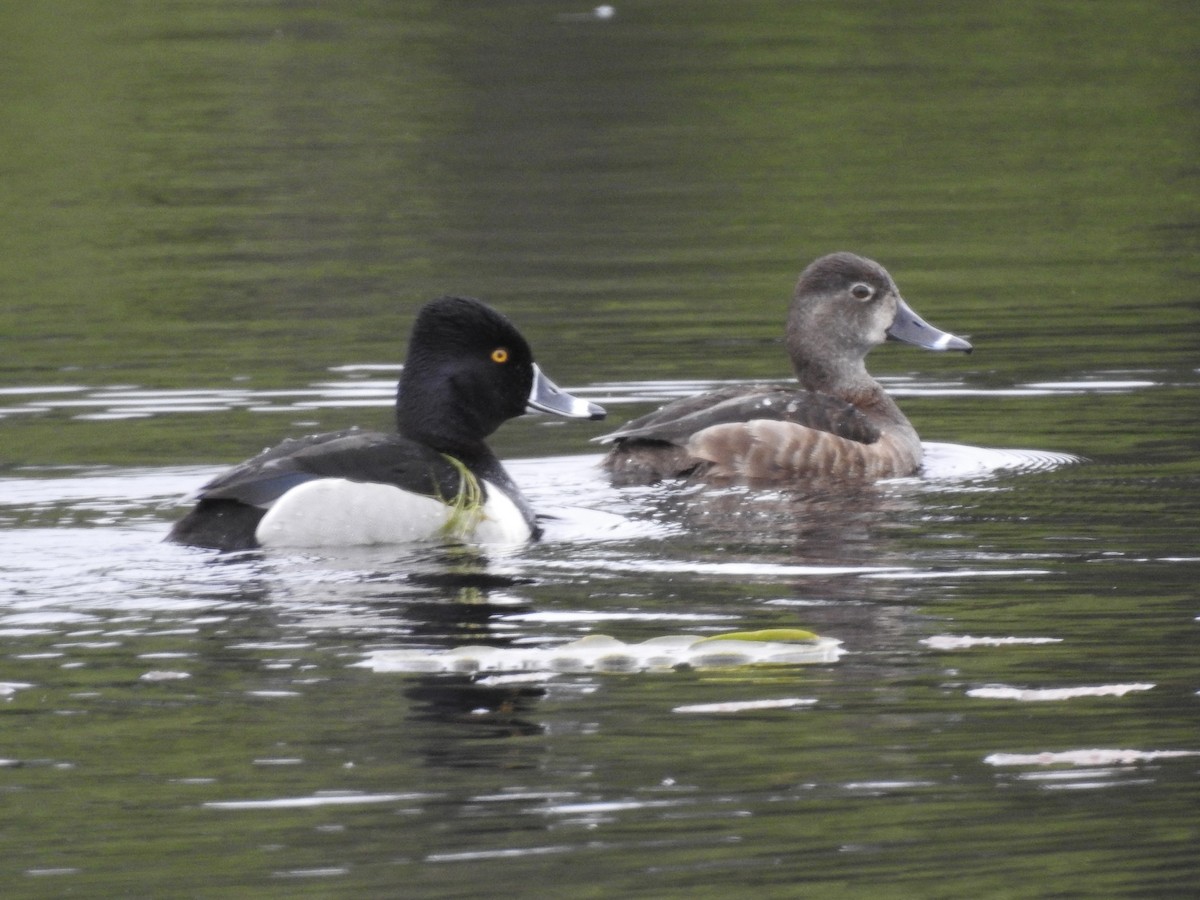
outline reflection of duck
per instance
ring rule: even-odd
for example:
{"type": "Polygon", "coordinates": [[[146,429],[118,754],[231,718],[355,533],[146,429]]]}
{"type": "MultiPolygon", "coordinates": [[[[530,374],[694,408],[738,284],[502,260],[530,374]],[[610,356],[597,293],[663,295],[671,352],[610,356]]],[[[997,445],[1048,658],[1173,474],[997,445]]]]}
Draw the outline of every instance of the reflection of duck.
{"type": "Polygon", "coordinates": [[[241,549],[264,545],[301,546],[373,544],[446,537],[480,541],[520,542],[540,534],[530,507],[484,439],[505,421],[532,408],[572,418],[603,418],[603,409],[563,392],[541,373],[524,338],[508,320],[477,300],[445,296],[422,307],[414,326],[396,400],[397,434],[350,430],[287,440],[216,478],[200,489],[198,505],[172,529],[169,540],[220,549],[241,549]]]}
{"type": "MultiPolygon", "coordinates": [[[[545,726],[531,717],[547,692],[543,686],[535,684],[484,684],[471,675],[440,675],[435,678],[423,678],[405,687],[404,694],[413,701],[412,719],[416,722],[428,722],[466,727],[471,738],[499,738],[533,736],[544,732],[545,726]]],[[[429,748],[429,755],[444,765],[453,765],[455,757],[461,757],[460,763],[479,753],[481,748],[462,748],[456,741],[429,748]]],[[[507,751],[492,749],[491,753],[507,751]]]]}
{"type": "Polygon", "coordinates": [[[922,445],[914,428],[879,383],[868,374],[864,360],[871,349],[889,338],[933,350],[972,350],[969,342],[930,326],[905,303],[889,273],[878,263],[843,251],[823,257],[810,264],[800,276],[788,316],[786,343],[801,388],[777,386],[735,386],[677,400],[598,440],[615,444],[603,463],[620,483],[643,483],[680,475],[712,480],[740,479],[777,484],[825,478],[865,480],[912,475],[921,467],[922,445]]]}

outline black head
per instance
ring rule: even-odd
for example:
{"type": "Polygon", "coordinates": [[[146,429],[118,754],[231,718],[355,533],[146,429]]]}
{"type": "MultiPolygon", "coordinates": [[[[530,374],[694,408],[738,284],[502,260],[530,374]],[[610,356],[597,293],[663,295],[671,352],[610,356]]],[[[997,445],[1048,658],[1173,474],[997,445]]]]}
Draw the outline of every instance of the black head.
{"type": "Polygon", "coordinates": [[[460,297],[443,297],[429,302],[419,311],[411,336],[397,395],[397,425],[401,434],[428,444],[442,451],[471,451],[506,420],[523,414],[534,380],[534,360],[528,343],[505,317],[476,299],[460,297]]]}

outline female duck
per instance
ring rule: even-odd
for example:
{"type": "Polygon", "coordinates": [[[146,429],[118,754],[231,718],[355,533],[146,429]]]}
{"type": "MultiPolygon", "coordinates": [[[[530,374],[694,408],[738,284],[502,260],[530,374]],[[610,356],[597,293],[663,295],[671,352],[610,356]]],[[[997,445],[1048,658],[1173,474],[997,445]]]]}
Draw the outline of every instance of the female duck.
{"type": "Polygon", "coordinates": [[[603,419],[604,410],[560,390],[541,373],[524,338],[506,318],[475,299],[445,296],[421,308],[412,332],[396,398],[397,434],[349,430],[288,440],[231,469],[199,489],[197,505],[170,531],[170,541],[228,550],[268,546],[317,546],[379,544],[438,538],[511,543],[535,538],[541,534],[529,505],[484,440],[501,424],[531,408],[573,418],[603,419]]]}
{"type": "Polygon", "coordinates": [[[861,481],[913,475],[922,463],[922,447],[916,431],[891,398],[866,370],[865,358],[871,349],[889,338],[932,350],[972,350],[969,342],[928,325],[905,303],[889,273],[876,262],[842,251],[817,259],[804,270],[797,284],[788,317],[786,343],[800,388],[777,386],[734,386],[675,401],[597,440],[615,444],[603,462],[618,483],[646,483],[673,476],[783,484],[791,482],[847,478],[861,481]]]}

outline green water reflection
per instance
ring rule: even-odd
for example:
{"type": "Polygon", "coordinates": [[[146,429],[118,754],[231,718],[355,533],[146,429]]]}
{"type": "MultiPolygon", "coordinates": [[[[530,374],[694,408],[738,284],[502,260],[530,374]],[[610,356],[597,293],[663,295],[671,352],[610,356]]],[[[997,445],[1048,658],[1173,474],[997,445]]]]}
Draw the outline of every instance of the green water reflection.
{"type": "MultiPolygon", "coordinates": [[[[589,386],[673,379],[786,378],[781,324],[795,274],[815,255],[843,247],[880,259],[921,314],[976,343],[968,359],[881,347],[872,369],[923,388],[900,401],[926,439],[1077,452],[1089,465],[894,495],[855,512],[821,510],[768,534],[680,528],[612,546],[547,544],[507,562],[525,581],[464,596],[388,579],[414,560],[383,560],[311,585],[269,565],[210,566],[159,545],[168,499],[30,502],[1,520],[23,552],[6,549],[2,682],[24,685],[0,701],[0,871],[7,895],[369,896],[498,894],[556,896],[889,896],[1172,895],[1196,883],[1194,759],[1094,772],[1102,787],[1070,789],[981,763],[986,754],[1081,748],[1198,749],[1195,689],[1197,269],[1197,79],[1200,9],[1194,2],[738,2],[631,0],[605,22],[566,2],[110,2],[0,3],[0,434],[5,475],[31,477],[24,467],[206,465],[242,458],[290,433],[391,422],[387,408],[321,407],[285,415],[235,410],[96,420],[67,405],[25,410],[29,386],[270,391],[334,381],[333,366],[399,362],[416,307],[446,291],[481,295],[513,316],[559,384],[589,386]],[[473,684],[391,678],[347,666],[372,647],[416,636],[434,643],[576,637],[588,624],[495,624],[513,611],[696,615],[713,628],[809,626],[844,639],[855,651],[838,665],[728,680],[694,672],[490,691],[473,684]],[[1157,686],[1136,696],[1037,704],[965,698],[976,686],[1143,683],[1157,686]],[[703,575],[663,563],[913,565],[921,577],[703,575]],[[819,697],[815,708],[718,720],[674,714],[676,705],[762,697],[819,697]],[[930,651],[920,640],[941,633],[1064,638],[999,653],[930,651]],[[375,803],[233,809],[219,804],[317,797],[323,790],[406,796],[375,803]],[[1138,380],[1142,387],[1004,394],[1015,385],[1138,380]],[[65,580],[48,600],[20,567],[34,555],[65,580]],[[190,678],[147,682],[145,672],[179,669],[190,678]]],[[[584,453],[600,426],[519,420],[496,436],[504,458],[584,453]]],[[[630,617],[609,630],[637,641],[677,626],[630,617]]],[[[672,525],[683,504],[660,497],[647,504],[672,525]]],[[[613,406],[616,421],[649,403],[613,406]]]]}
{"type": "MultiPolygon", "coordinates": [[[[134,5],[115,17],[104,4],[77,3],[59,17],[12,5],[0,14],[13,49],[3,84],[5,191],[0,228],[6,251],[3,334],[25,337],[4,360],[8,371],[59,381],[80,365],[102,379],[188,386],[238,373],[285,385],[334,363],[396,360],[414,306],[446,290],[481,293],[512,312],[569,382],[701,374],[741,378],[778,373],[778,358],[761,345],[776,338],[792,278],[810,257],[843,246],[882,259],[929,317],[975,334],[990,371],[1006,374],[1181,362],[1195,353],[1195,310],[1186,285],[1195,261],[1194,11],[1185,3],[938,4],[766,4],[662,3],[631,6],[610,23],[564,24],[544,2],[394,9],[388,4],[270,7],[208,3],[134,5]],[[1137,328],[1151,316],[1161,331],[1137,328]]],[[[937,370],[943,361],[892,362],[883,365],[937,370]]]]}

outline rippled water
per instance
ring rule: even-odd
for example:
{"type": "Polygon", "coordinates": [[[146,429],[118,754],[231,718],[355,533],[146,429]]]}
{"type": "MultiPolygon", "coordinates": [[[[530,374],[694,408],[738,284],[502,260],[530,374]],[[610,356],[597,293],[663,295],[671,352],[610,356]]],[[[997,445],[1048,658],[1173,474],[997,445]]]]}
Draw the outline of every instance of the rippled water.
{"type": "Polygon", "coordinates": [[[840,897],[1187,896],[1194,892],[1200,748],[1200,538],[1193,64],[1200,25],[1191,4],[957,3],[631,3],[602,19],[568,3],[232,5],[206,1],[114,11],[98,2],[58,20],[30,3],[0,8],[11,51],[2,81],[6,277],[0,285],[0,880],[6,896],[456,896],[840,897]],[[547,525],[545,541],[508,550],[421,546],[223,555],[161,542],[191,492],[227,465],[287,436],[350,426],[387,427],[405,333],[419,302],[450,290],[482,295],[514,318],[555,381],[610,408],[603,424],[524,417],[501,428],[493,443],[547,525]],[[870,362],[926,440],[924,473],[849,493],[607,484],[592,438],[665,400],[739,380],[787,380],[779,337],[791,281],[814,254],[844,247],[880,258],[917,311],[977,345],[968,358],[881,347],[870,362]],[[801,629],[822,640],[708,650],[712,636],[801,629]]]}
{"type": "MultiPolygon", "coordinates": [[[[919,886],[934,872],[956,893],[1037,873],[1047,861],[1088,846],[1091,885],[1120,890],[1147,850],[1175,845],[1154,822],[1195,794],[1194,696],[1194,653],[1170,634],[1191,622],[1195,549],[1147,535],[1115,543],[1087,526],[1090,492],[1120,471],[1061,453],[927,442],[927,471],[847,498],[728,488],[609,488],[593,454],[511,460],[510,470],[548,521],[543,543],[502,553],[461,548],[358,548],[332,553],[222,555],[160,543],[185,494],[219,470],[213,466],[15,471],[0,482],[6,548],[0,633],[7,644],[6,786],[25,835],[6,864],[23,877],[108,890],[134,860],[139,884],[167,883],[198,865],[218,869],[217,887],[284,878],[384,893],[394,886],[437,895],[479,885],[479,864],[510,891],[571,861],[615,891],[692,890],[712,876],[731,886],[766,878],[861,884],[908,870],[919,886]],[[804,627],[838,643],[840,652],[781,664],[709,667],[667,657],[651,668],[594,658],[574,644],[581,636],[614,635],[627,647],[668,636],[804,627]],[[1106,823],[1114,791],[1143,829],[1131,843],[1106,823]],[[91,816],[104,808],[105,829],[70,827],[71,844],[58,844],[64,820],[91,816]],[[972,869],[941,866],[946,829],[972,869]],[[171,861],[171,843],[185,842],[189,862],[171,861]],[[512,654],[509,665],[477,661],[495,652],[512,654]],[[1050,509],[1057,523],[1032,523],[1050,509]]],[[[388,401],[389,387],[350,368],[339,381],[276,395],[77,389],[74,415],[183,415],[226,404],[267,412],[388,401]]],[[[618,408],[711,385],[663,382],[587,388],[618,408]]],[[[1154,386],[1090,378],[1017,389],[1097,397],[1154,386]]],[[[898,394],[956,397],[965,386],[912,380],[892,386],[898,394]]],[[[1191,855],[1181,844],[1164,871],[1189,872],[1191,855]]],[[[1151,503],[1170,488],[1149,477],[1138,494],[1151,503]]],[[[28,414],[45,399],[19,394],[28,414]]]]}

